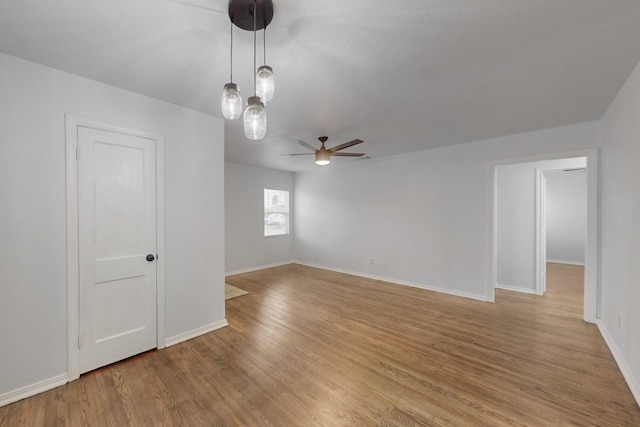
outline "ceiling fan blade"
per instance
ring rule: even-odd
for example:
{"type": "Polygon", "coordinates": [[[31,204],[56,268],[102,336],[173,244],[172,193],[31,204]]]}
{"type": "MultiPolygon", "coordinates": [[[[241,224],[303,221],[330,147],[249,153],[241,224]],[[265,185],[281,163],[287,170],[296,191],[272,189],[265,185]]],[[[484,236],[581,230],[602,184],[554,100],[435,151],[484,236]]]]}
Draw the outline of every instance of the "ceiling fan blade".
{"type": "Polygon", "coordinates": [[[337,156],[354,157],[359,157],[364,156],[364,153],[331,153],[331,156],[337,156]]]}
{"type": "Polygon", "coordinates": [[[312,155],[316,153],[282,153],[282,155],[293,156],[308,155],[312,155]]]}
{"type": "Polygon", "coordinates": [[[354,139],[354,140],[347,142],[329,149],[327,151],[334,152],[356,145],[362,143],[363,141],[359,139],[354,139]]]}
{"type": "Polygon", "coordinates": [[[306,142],[301,140],[297,140],[297,143],[315,152],[316,150],[317,152],[317,148],[313,146],[310,144],[306,143],[306,142]]]}

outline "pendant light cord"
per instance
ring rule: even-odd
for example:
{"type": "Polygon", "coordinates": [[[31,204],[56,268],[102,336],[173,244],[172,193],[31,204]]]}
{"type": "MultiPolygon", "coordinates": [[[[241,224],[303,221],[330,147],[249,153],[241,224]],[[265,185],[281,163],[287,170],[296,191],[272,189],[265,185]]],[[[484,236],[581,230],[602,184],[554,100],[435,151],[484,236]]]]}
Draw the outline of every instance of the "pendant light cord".
{"type": "Polygon", "coordinates": [[[233,20],[231,20],[230,33],[231,37],[230,61],[230,82],[233,83],[233,20]]]}
{"type": "MultiPolygon", "coordinates": [[[[254,0],[254,12],[253,16],[254,20],[254,59],[253,72],[255,73],[256,71],[256,18],[257,4],[257,0],[254,0]]],[[[257,96],[256,85],[256,79],[255,74],[253,80],[254,82],[254,96],[257,96]]]]}
{"type": "Polygon", "coordinates": [[[263,37],[263,65],[266,65],[266,32],[267,26],[265,21],[265,23],[263,37]]]}

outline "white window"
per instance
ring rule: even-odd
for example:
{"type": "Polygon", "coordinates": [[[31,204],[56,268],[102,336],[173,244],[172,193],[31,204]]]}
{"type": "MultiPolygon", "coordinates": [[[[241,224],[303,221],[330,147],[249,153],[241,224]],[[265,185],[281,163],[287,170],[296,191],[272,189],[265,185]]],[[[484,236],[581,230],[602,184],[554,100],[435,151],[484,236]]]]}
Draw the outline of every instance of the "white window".
{"type": "Polygon", "coordinates": [[[284,235],[289,234],[289,192],[287,191],[270,189],[264,189],[264,236],[284,235]]]}

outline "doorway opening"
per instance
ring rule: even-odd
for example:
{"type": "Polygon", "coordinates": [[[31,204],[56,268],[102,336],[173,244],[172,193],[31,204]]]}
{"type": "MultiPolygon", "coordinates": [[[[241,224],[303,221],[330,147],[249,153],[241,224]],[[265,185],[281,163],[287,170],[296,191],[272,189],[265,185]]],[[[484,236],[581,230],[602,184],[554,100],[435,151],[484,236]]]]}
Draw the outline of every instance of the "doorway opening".
{"type": "Polygon", "coordinates": [[[506,160],[492,163],[489,171],[490,223],[487,290],[488,301],[495,302],[496,287],[543,296],[547,286],[547,261],[554,261],[558,264],[584,264],[584,294],[582,308],[582,316],[585,321],[594,323],[598,317],[599,290],[597,276],[597,150],[591,149],[581,151],[506,160]],[[549,200],[547,180],[559,181],[560,174],[573,174],[573,183],[564,183],[565,187],[582,182],[586,188],[582,201],[579,197],[565,200],[565,206],[557,206],[558,200],[562,201],[562,193],[572,189],[554,187],[552,192],[553,200],[549,200]],[[567,218],[569,208],[582,211],[582,219],[567,218]],[[554,205],[549,213],[546,205],[547,201],[553,201],[554,205]],[[547,236],[547,231],[551,231],[553,236],[547,236]],[[579,230],[581,226],[583,231],[581,237],[579,230]]]}

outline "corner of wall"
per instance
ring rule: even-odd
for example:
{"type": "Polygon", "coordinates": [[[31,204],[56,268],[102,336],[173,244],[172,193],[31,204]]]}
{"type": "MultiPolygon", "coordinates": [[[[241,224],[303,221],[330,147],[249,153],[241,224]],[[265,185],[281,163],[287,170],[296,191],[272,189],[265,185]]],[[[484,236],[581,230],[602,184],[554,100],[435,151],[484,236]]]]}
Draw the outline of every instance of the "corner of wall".
{"type": "Polygon", "coordinates": [[[602,320],[598,319],[596,323],[604,340],[611,352],[637,403],[640,407],[640,382],[634,375],[630,367],[615,342],[602,320]]]}

